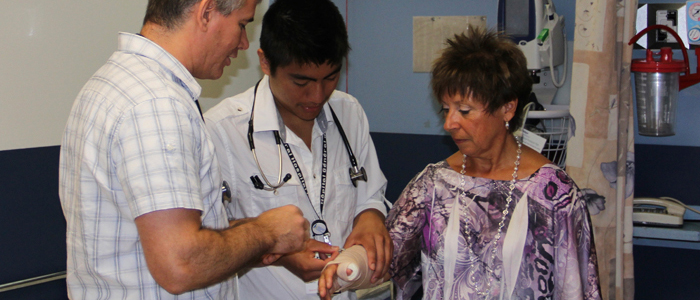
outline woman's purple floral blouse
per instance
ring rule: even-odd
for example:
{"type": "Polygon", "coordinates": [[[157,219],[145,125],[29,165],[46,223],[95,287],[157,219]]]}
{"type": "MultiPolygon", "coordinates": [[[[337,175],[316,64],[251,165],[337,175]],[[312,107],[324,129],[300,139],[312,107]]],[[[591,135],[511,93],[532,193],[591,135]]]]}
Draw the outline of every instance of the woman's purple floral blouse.
{"type": "Polygon", "coordinates": [[[443,161],[428,166],[409,183],[390,212],[386,223],[394,243],[394,253],[391,269],[392,278],[400,289],[398,299],[409,299],[422,284],[425,299],[443,299],[446,229],[455,200],[461,201],[457,256],[447,260],[456,261],[451,299],[600,299],[596,252],[592,238],[590,218],[579,188],[563,170],[552,164],[547,164],[530,176],[516,181],[513,198],[497,248],[495,259],[491,259],[493,243],[508,195],[510,182],[461,175],[443,161]],[[527,234],[520,265],[512,294],[501,297],[503,270],[502,246],[514,209],[525,192],[527,192],[527,234]],[[489,279],[492,289],[485,295],[476,294],[487,289],[489,279]]]}

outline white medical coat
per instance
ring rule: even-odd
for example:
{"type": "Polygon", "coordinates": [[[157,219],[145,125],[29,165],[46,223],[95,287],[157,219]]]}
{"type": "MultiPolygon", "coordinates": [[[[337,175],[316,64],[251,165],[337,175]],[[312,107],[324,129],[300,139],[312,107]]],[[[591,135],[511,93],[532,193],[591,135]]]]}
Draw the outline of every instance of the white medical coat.
{"type": "MultiPolygon", "coordinates": [[[[386,214],[384,194],[387,182],[379,166],[375,148],[369,133],[369,127],[365,113],[358,101],[349,94],[335,90],[315,122],[313,129],[311,151],[300,138],[285,126],[277,111],[269,86],[269,77],[265,76],[259,84],[255,101],[254,120],[254,140],[256,152],[261,168],[272,184],[277,183],[280,157],[274,138],[273,131],[278,129],[284,142],[288,143],[304,176],[309,195],[304,190],[284,147],[281,152],[282,164],[282,178],[289,172],[293,177],[275,192],[255,189],[249,177],[256,175],[262,177],[250,150],[247,135],[254,95],[255,86],[236,96],[225,99],[205,113],[206,125],[212,135],[221,167],[223,179],[229,183],[232,193],[232,202],[228,208],[233,218],[255,217],[264,211],[289,204],[298,206],[310,223],[318,219],[317,215],[320,211],[320,194],[323,145],[322,136],[325,131],[327,140],[327,175],[325,200],[322,216],[330,231],[332,244],[341,247],[352,230],[353,220],[362,211],[373,208],[386,214]],[[328,104],[332,106],[346,134],[359,166],[367,171],[368,182],[360,181],[355,189],[349,177],[350,159],[329,108],[328,104]]],[[[276,265],[240,272],[239,287],[240,299],[318,299],[317,294],[307,294],[305,282],[284,268],[276,265]]],[[[344,293],[334,299],[355,299],[354,294],[344,293]]]]}

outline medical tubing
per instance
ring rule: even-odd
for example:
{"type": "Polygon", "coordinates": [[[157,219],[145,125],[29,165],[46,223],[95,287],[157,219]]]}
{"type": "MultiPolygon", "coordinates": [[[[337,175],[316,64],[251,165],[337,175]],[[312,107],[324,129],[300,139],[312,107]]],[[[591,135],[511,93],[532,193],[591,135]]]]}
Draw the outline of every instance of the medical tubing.
{"type": "Polygon", "coordinates": [[[648,27],[644,29],[638,33],[633,37],[632,37],[628,43],[628,45],[632,45],[634,43],[645,34],[649,31],[655,29],[662,29],[673,35],[673,37],[683,46],[679,48],[681,48],[684,59],[685,67],[684,73],[687,75],[690,74],[689,63],[686,47],[683,41],[673,29],[667,26],[663,25],[656,24],[648,27]]]}
{"type": "MultiPolygon", "coordinates": [[[[256,164],[260,173],[267,184],[270,188],[263,187],[263,189],[268,191],[275,190],[280,187],[290,179],[291,179],[291,175],[289,174],[282,179],[282,156],[280,144],[281,142],[281,138],[278,131],[274,131],[275,140],[278,148],[279,166],[278,177],[278,181],[276,185],[271,184],[271,183],[267,178],[261,167],[256,154],[255,149],[253,135],[254,110],[257,93],[258,86],[262,79],[256,83],[254,89],[252,106],[251,111],[251,115],[248,124],[248,133],[247,133],[249,145],[256,164]]],[[[254,186],[256,181],[254,178],[258,176],[251,176],[251,180],[253,180],[254,186]]]]}
{"type": "MultiPolygon", "coordinates": [[[[282,163],[281,154],[282,156],[280,144],[281,139],[278,131],[274,131],[275,138],[277,142],[278,147],[278,151],[279,163],[278,181],[276,185],[271,184],[271,182],[267,179],[265,174],[262,170],[257,157],[254,147],[251,148],[252,153],[257,166],[262,176],[264,181],[271,187],[269,188],[263,188],[266,190],[274,190],[280,187],[284,184],[283,181],[286,182],[292,176],[285,176],[285,180],[282,179],[282,163]]],[[[250,126],[248,131],[251,132],[251,136],[250,142],[252,146],[252,131],[250,126]]]]}
{"type": "Polygon", "coordinates": [[[350,160],[352,166],[356,168],[357,167],[357,163],[355,159],[355,157],[352,151],[349,143],[345,133],[337,117],[329,102],[329,106],[334,122],[335,122],[341,136],[345,145],[346,150],[348,153],[350,160]]]}
{"type": "MultiPolygon", "coordinates": [[[[253,137],[253,130],[254,132],[253,126],[254,110],[256,99],[258,87],[262,79],[260,79],[256,84],[254,88],[253,95],[253,100],[251,110],[251,115],[248,124],[248,135],[247,133],[250,148],[252,152],[255,148],[254,144],[253,137]]],[[[255,156],[255,154],[253,151],[253,155],[255,156]]],[[[259,165],[258,163],[258,168],[260,169],[259,165]]],[[[256,159],[256,164],[257,162],[257,157],[256,159]]],[[[260,170],[261,172],[262,174],[262,170],[260,170]]]]}
{"type": "MultiPolygon", "coordinates": [[[[281,168],[279,169],[278,176],[278,184],[276,185],[271,184],[262,170],[259,163],[255,150],[253,148],[252,153],[255,161],[262,176],[264,180],[272,189],[264,188],[266,190],[273,190],[281,186],[281,168]]],[[[281,156],[281,151],[280,154],[281,156]]]]}
{"type": "MultiPolygon", "coordinates": [[[[567,75],[568,67],[567,61],[568,57],[567,52],[566,38],[566,34],[563,32],[564,46],[564,74],[562,78],[561,82],[557,82],[557,81],[554,75],[553,52],[553,46],[552,37],[548,38],[549,45],[547,51],[549,55],[549,60],[550,75],[553,84],[556,88],[560,88],[565,83],[567,75]]],[[[552,1],[546,1],[548,2],[545,6],[545,8],[548,20],[551,21],[557,18],[562,18],[556,14],[555,18],[556,10],[552,1]]],[[[555,23],[558,23],[558,19],[557,19],[555,23]]]]}
{"type": "Polygon", "coordinates": [[[557,82],[557,81],[554,75],[554,70],[555,66],[553,64],[553,46],[551,37],[549,40],[549,47],[548,51],[549,55],[550,75],[552,80],[553,85],[557,88],[559,88],[563,86],[565,82],[567,77],[568,67],[568,58],[566,36],[564,33],[564,69],[563,76],[561,82],[557,82]]]}
{"type": "Polygon", "coordinates": [[[247,133],[249,145],[251,151],[254,151],[255,148],[253,140],[253,124],[252,111],[251,113],[251,118],[248,123],[248,133],[247,133]]]}

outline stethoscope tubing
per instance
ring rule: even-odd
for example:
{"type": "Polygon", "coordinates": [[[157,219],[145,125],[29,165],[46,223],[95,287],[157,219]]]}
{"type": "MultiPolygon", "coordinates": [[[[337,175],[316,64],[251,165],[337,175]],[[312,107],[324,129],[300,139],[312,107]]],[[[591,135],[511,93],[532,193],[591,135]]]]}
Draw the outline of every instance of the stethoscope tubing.
{"type": "MultiPolygon", "coordinates": [[[[278,165],[278,179],[276,184],[272,184],[267,178],[262,169],[256,154],[253,135],[254,131],[254,124],[253,126],[255,104],[259,85],[262,79],[256,83],[253,94],[254,92],[250,118],[248,122],[248,130],[247,135],[249,146],[254,158],[257,167],[261,175],[267,186],[263,186],[262,189],[272,191],[282,187],[291,177],[290,173],[282,179],[282,165],[281,138],[278,130],[273,131],[278,149],[279,164],[278,165]]],[[[349,157],[352,168],[350,170],[350,175],[353,185],[357,186],[355,181],[360,180],[367,181],[367,177],[364,168],[358,169],[357,161],[343,128],[332,108],[329,103],[329,106],[332,116],[340,134],[349,157]]],[[[254,175],[250,178],[255,182],[254,175]]],[[[257,184],[256,188],[260,186],[257,184]]]]}
{"type": "Polygon", "coordinates": [[[280,157],[278,167],[279,170],[278,175],[278,180],[277,184],[273,185],[267,178],[265,174],[262,170],[256,154],[255,148],[253,146],[251,149],[254,159],[262,177],[265,182],[269,187],[263,187],[263,189],[270,191],[275,190],[283,185],[287,181],[283,181],[282,174],[282,156],[279,134],[276,130],[275,133],[277,142],[278,152],[278,157],[280,157]]]}
{"type": "MultiPolygon", "coordinates": [[[[333,118],[336,124],[346,149],[347,153],[348,153],[350,162],[352,167],[357,168],[357,162],[348,140],[343,128],[340,123],[337,117],[332,108],[330,110],[333,118]]],[[[330,103],[329,106],[330,108],[330,103]]]]}
{"type": "Polygon", "coordinates": [[[254,109],[257,92],[258,87],[261,80],[256,83],[254,90],[254,95],[253,102],[251,110],[251,115],[248,124],[249,126],[247,135],[250,149],[254,158],[256,165],[263,179],[267,185],[267,187],[263,185],[261,189],[272,191],[277,189],[284,185],[291,176],[285,176],[286,180],[283,180],[282,175],[282,160],[281,143],[281,139],[279,135],[279,131],[274,131],[275,139],[276,145],[277,143],[279,161],[278,168],[279,170],[278,175],[278,179],[277,183],[273,185],[267,178],[265,174],[262,170],[258,159],[256,154],[253,136],[254,109]]]}

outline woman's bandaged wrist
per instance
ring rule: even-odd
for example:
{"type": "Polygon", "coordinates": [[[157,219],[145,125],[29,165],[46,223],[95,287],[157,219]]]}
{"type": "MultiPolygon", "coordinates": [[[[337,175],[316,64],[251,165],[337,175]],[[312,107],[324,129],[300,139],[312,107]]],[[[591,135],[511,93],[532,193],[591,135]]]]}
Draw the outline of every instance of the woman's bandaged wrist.
{"type": "Polygon", "coordinates": [[[334,260],[328,263],[324,269],[329,265],[338,265],[336,273],[337,277],[333,284],[332,290],[342,292],[348,290],[352,290],[370,288],[382,283],[381,277],[375,284],[371,283],[371,279],[374,271],[369,268],[367,254],[366,250],[360,245],[354,245],[340,253],[334,260]],[[351,274],[347,276],[347,271],[348,269],[352,270],[351,274]]]}

